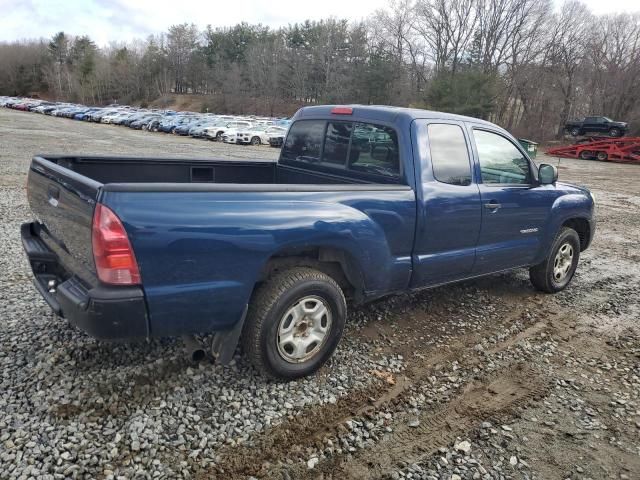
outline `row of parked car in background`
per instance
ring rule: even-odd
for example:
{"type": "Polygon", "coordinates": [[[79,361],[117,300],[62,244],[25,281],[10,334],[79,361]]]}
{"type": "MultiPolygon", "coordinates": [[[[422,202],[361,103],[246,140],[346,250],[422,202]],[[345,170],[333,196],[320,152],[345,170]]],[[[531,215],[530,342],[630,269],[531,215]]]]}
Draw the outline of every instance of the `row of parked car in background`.
{"type": "Polygon", "coordinates": [[[219,115],[215,114],[141,108],[114,104],[101,107],[25,98],[0,96],[0,107],[2,107],[83,121],[126,126],[135,129],[175,134],[235,144],[268,145],[275,147],[281,147],[290,122],[287,118],[274,118],[254,116],[219,115]]]}

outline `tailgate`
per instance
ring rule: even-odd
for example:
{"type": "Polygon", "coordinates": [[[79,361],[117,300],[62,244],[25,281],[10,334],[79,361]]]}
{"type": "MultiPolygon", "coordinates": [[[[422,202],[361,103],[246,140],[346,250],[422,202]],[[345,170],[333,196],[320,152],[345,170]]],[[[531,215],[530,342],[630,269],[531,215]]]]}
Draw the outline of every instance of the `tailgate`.
{"type": "Polygon", "coordinates": [[[88,285],[95,286],[97,282],[92,250],[92,219],[97,197],[102,184],[75,172],[64,166],[64,160],[48,160],[42,157],[33,157],[27,183],[29,205],[36,219],[37,234],[58,257],[58,261],[68,273],[73,274],[85,281],[88,285]]]}

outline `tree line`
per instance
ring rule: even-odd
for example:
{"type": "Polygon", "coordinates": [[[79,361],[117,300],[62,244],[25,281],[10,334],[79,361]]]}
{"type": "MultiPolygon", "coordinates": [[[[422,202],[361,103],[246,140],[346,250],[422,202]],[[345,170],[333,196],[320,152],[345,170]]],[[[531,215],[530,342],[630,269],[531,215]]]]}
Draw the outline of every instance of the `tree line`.
{"type": "Polygon", "coordinates": [[[574,117],[595,114],[640,124],[640,14],[593,15],[583,3],[571,0],[555,10],[551,0],[394,0],[361,23],[332,18],[316,21],[307,21],[276,29],[243,23],[230,27],[200,29],[192,24],[180,24],[148,39],[99,47],[87,36],[76,37],[60,32],[50,39],[0,43],[0,95],[40,95],[45,97],[91,104],[129,103],[162,105],[162,98],[172,94],[203,95],[202,109],[219,113],[289,115],[302,105],[330,103],[392,104],[460,113],[494,121],[518,135],[544,140],[560,137],[564,121],[574,117]]]}

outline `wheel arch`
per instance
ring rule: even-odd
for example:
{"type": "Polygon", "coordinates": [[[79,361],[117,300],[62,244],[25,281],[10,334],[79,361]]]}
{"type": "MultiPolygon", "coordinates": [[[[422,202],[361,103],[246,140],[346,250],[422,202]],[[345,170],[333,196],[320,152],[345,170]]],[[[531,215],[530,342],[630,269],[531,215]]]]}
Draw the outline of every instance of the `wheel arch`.
{"type": "Polygon", "coordinates": [[[365,282],[362,270],[354,256],[348,251],[342,248],[322,246],[306,246],[294,247],[290,246],[281,249],[270,256],[261,269],[256,287],[276,273],[290,268],[302,266],[316,269],[332,277],[343,290],[345,296],[358,303],[363,300],[365,288],[365,282]]]}
{"type": "Polygon", "coordinates": [[[579,217],[574,217],[566,220],[562,223],[561,227],[567,227],[572,229],[576,231],[580,239],[580,246],[582,252],[587,249],[589,245],[591,236],[591,226],[586,218],[579,217]]]}

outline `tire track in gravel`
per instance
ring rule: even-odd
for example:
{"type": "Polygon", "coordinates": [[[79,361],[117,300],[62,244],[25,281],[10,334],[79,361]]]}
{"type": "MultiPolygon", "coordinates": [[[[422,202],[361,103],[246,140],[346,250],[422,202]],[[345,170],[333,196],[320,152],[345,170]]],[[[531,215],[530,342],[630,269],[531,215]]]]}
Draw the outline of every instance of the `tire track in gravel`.
{"type": "Polygon", "coordinates": [[[478,426],[478,419],[489,419],[498,422],[512,415],[516,408],[525,406],[546,393],[549,384],[536,371],[522,364],[515,364],[486,379],[472,382],[450,403],[434,411],[423,412],[420,418],[420,424],[415,428],[403,423],[397,426],[395,431],[371,448],[360,451],[347,461],[338,457],[322,466],[315,476],[339,479],[360,479],[364,480],[382,478],[391,473],[399,460],[409,463],[417,462],[433,454],[438,448],[449,445],[458,437],[478,426]]]}
{"type": "Polygon", "coordinates": [[[340,424],[343,418],[350,418],[349,413],[353,411],[354,405],[367,405],[371,400],[385,392],[384,386],[380,381],[363,390],[355,391],[343,397],[339,398],[335,404],[325,404],[318,407],[308,409],[301,414],[273,428],[263,436],[258,438],[253,444],[226,448],[221,451],[219,466],[215,471],[201,471],[196,474],[196,478],[202,480],[214,478],[235,479],[244,479],[248,476],[266,476],[277,460],[303,452],[308,447],[322,447],[320,433],[328,428],[327,423],[332,426],[331,432],[340,424]],[[329,419],[340,419],[335,421],[329,419]]]}

